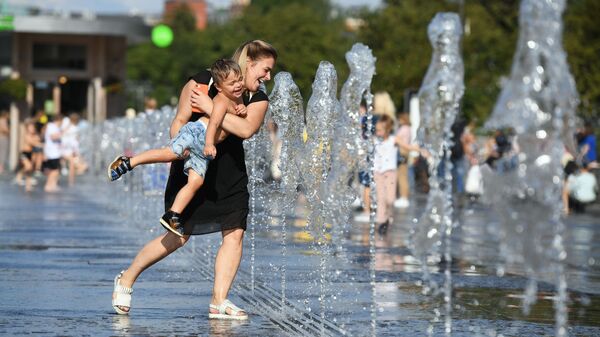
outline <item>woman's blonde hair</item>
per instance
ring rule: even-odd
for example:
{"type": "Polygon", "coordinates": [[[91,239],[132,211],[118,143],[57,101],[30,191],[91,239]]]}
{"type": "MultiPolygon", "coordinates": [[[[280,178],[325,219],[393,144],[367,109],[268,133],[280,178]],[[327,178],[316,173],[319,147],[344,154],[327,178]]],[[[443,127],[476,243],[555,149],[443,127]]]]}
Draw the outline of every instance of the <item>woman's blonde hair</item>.
{"type": "Polygon", "coordinates": [[[233,55],[232,59],[238,63],[244,77],[246,73],[247,64],[247,60],[255,61],[266,58],[272,58],[277,62],[277,52],[275,48],[271,45],[261,40],[251,40],[253,41],[248,41],[239,46],[233,55]]]}
{"type": "Polygon", "coordinates": [[[395,123],[396,117],[396,109],[391,97],[388,92],[383,91],[375,93],[373,100],[373,113],[375,114],[388,115],[395,123]]]}

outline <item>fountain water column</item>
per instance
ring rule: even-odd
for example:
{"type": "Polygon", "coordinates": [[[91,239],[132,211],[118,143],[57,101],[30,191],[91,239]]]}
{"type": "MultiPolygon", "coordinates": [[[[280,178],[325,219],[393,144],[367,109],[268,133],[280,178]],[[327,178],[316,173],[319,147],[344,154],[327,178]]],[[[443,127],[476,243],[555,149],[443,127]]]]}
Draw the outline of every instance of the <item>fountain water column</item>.
{"type": "Polygon", "coordinates": [[[326,218],[330,218],[327,214],[326,197],[321,194],[321,187],[326,181],[331,165],[331,141],[333,134],[331,126],[341,111],[337,97],[337,75],[334,67],[330,62],[322,61],[319,66],[312,86],[313,92],[308,102],[306,113],[306,124],[307,140],[304,146],[304,153],[310,155],[297,158],[302,182],[310,210],[307,223],[307,227],[315,239],[316,247],[321,254],[319,280],[320,295],[319,302],[321,309],[322,333],[325,332],[325,317],[327,266],[330,248],[328,243],[326,218]]]}
{"type": "MultiPolygon", "coordinates": [[[[255,258],[255,234],[259,216],[259,209],[264,218],[264,214],[268,214],[267,207],[265,200],[266,188],[264,179],[266,172],[269,168],[271,142],[267,128],[267,124],[270,118],[269,111],[266,112],[263,124],[260,128],[251,138],[244,141],[244,145],[246,164],[249,174],[250,212],[249,219],[251,238],[251,288],[254,296],[255,284],[255,273],[256,269],[255,258]]],[[[265,90],[264,87],[260,90],[265,90]]]]}
{"type": "Polygon", "coordinates": [[[269,98],[269,106],[270,114],[278,128],[278,132],[281,137],[281,144],[279,166],[281,172],[280,193],[281,217],[281,247],[282,251],[281,288],[281,301],[282,309],[286,304],[286,281],[287,229],[288,214],[292,214],[295,209],[295,202],[298,193],[297,188],[300,182],[299,177],[298,167],[292,164],[301,154],[303,145],[302,138],[302,132],[304,124],[303,100],[299,89],[293,80],[291,74],[284,72],[280,72],[274,78],[275,83],[269,98]]]}
{"type": "Polygon", "coordinates": [[[562,47],[562,14],[566,5],[566,0],[523,0],[520,7],[519,20],[520,32],[510,77],[503,89],[491,117],[486,124],[487,127],[496,129],[510,127],[514,129],[520,150],[515,158],[500,159],[496,172],[483,171],[486,195],[500,213],[499,222],[490,224],[499,236],[501,253],[508,264],[519,264],[524,266],[526,274],[530,279],[524,297],[524,312],[528,313],[530,305],[535,303],[537,294],[537,280],[550,276],[556,287],[557,294],[554,298],[556,336],[567,336],[567,315],[566,311],[567,289],[565,267],[566,252],[563,243],[564,224],[560,221],[562,180],[561,158],[565,147],[571,151],[575,150],[573,132],[576,108],[579,103],[574,80],[569,71],[565,52],[562,47]],[[552,240],[546,239],[550,233],[552,240]]]}
{"type": "Polygon", "coordinates": [[[343,252],[344,243],[351,213],[351,204],[357,195],[348,182],[356,179],[359,161],[364,146],[362,136],[362,129],[360,111],[360,104],[370,87],[375,70],[375,59],[370,48],[363,44],[357,43],[345,54],[350,70],[350,75],[341,89],[340,98],[341,112],[334,125],[334,141],[332,145],[332,154],[331,169],[326,182],[322,187],[321,195],[325,196],[326,206],[330,208],[328,214],[332,217],[327,220],[332,226],[337,253],[343,252]]]}
{"type": "Polygon", "coordinates": [[[370,317],[371,315],[371,335],[376,337],[376,321],[377,317],[376,294],[376,268],[375,264],[376,254],[375,236],[376,218],[377,203],[376,194],[376,185],[374,179],[374,153],[375,149],[373,133],[374,128],[373,117],[373,96],[369,89],[364,96],[367,109],[366,114],[366,138],[364,142],[366,146],[367,160],[367,170],[370,181],[370,189],[369,193],[370,203],[369,226],[369,275],[372,297],[370,317]]]}
{"type": "MultiPolygon", "coordinates": [[[[421,263],[426,284],[424,292],[440,293],[439,285],[431,279],[427,265],[429,256],[433,256],[435,262],[440,262],[442,253],[439,252],[439,246],[444,245],[443,255],[446,265],[444,283],[442,290],[445,304],[445,332],[450,335],[452,326],[451,315],[452,289],[450,268],[452,259],[450,241],[453,224],[452,215],[452,182],[450,157],[452,142],[452,126],[458,113],[460,100],[464,92],[464,67],[460,54],[460,41],[462,30],[459,16],[454,13],[437,13],[428,27],[428,36],[433,48],[432,60],[419,91],[421,118],[418,134],[420,141],[431,156],[432,162],[430,169],[430,189],[426,209],[416,225],[411,231],[411,241],[409,245],[414,255],[421,263]],[[444,171],[444,177],[439,176],[440,169],[444,171]]],[[[434,332],[431,326],[430,333],[434,332]]]]}

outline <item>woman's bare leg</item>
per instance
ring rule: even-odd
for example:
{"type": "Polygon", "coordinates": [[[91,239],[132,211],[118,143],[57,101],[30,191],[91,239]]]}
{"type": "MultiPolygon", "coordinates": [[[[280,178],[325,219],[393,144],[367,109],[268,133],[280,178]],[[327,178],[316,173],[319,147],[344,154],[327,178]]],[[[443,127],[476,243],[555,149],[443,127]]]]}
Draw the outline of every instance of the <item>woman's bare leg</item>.
{"type": "MultiPolygon", "coordinates": [[[[166,232],[147,243],[138,253],[127,270],[123,274],[120,280],[120,284],[125,287],[132,287],[136,280],[142,272],[157,262],[161,260],[185,244],[189,240],[189,235],[185,235],[184,237],[180,237],[170,232],[166,232]]],[[[125,311],[129,311],[129,307],[119,307],[125,311]]]]}
{"type": "Polygon", "coordinates": [[[133,167],[143,164],[170,162],[175,160],[179,158],[170,148],[166,147],[165,148],[155,149],[148,150],[141,153],[130,158],[130,165],[133,167]]]}
{"type": "MultiPolygon", "coordinates": [[[[213,293],[211,304],[220,305],[227,297],[233,281],[236,275],[242,256],[242,241],[244,233],[244,229],[238,228],[231,230],[226,230],[222,231],[223,241],[218,251],[215,262],[215,275],[213,293]]],[[[212,309],[211,312],[216,313],[218,312],[212,309]]],[[[245,315],[245,313],[240,313],[237,315],[245,315]]],[[[228,309],[227,313],[231,314],[228,309]]]]}

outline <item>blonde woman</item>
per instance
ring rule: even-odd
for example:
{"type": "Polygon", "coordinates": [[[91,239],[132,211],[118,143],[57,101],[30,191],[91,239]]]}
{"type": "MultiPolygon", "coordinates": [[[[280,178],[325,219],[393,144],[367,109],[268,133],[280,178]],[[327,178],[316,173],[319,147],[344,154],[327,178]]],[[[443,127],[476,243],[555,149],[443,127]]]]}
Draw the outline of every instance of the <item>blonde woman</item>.
{"type": "Polygon", "coordinates": [[[397,172],[398,192],[399,198],[394,203],[394,207],[399,208],[406,208],[410,206],[409,197],[410,192],[408,174],[408,165],[409,153],[412,151],[420,151],[419,146],[411,143],[411,128],[409,114],[407,113],[403,113],[398,116],[399,127],[396,133],[396,142],[399,152],[397,172]]]}
{"type": "MultiPolygon", "coordinates": [[[[118,314],[128,314],[131,308],[132,285],[143,271],[184,245],[189,239],[189,235],[201,235],[220,231],[222,235],[222,242],[216,257],[213,293],[209,309],[209,318],[243,320],[248,319],[248,314],[227,299],[229,291],[237,272],[242,256],[242,241],[247,222],[249,194],[247,187],[248,183],[242,141],[252,136],[262,124],[268,105],[267,94],[259,90],[262,83],[271,79],[271,73],[277,58],[277,51],[266,42],[256,40],[243,43],[236,51],[233,58],[241,67],[245,93],[243,97],[248,112],[245,118],[227,112],[222,123],[222,129],[229,134],[217,147],[217,155],[207,169],[204,183],[182,214],[181,220],[184,227],[182,238],[168,231],[149,242],[142,248],[128,268],[117,275],[114,282],[113,307],[118,314]]],[[[217,90],[213,84],[212,76],[209,71],[204,70],[190,78],[182,90],[177,113],[172,123],[170,131],[171,137],[176,135],[181,127],[189,121],[201,119],[208,121],[213,107],[212,97],[216,96],[217,90]],[[200,112],[192,114],[192,108],[200,112]]],[[[183,170],[183,161],[176,161],[172,163],[169,179],[165,193],[165,211],[170,208],[178,191],[188,182],[183,170]]]]}

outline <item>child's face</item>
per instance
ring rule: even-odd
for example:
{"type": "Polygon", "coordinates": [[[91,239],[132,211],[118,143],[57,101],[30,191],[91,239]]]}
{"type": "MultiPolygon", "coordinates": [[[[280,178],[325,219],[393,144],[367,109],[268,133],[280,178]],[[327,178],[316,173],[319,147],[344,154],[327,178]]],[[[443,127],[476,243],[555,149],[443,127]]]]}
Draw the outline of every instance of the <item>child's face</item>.
{"type": "Polygon", "coordinates": [[[237,75],[233,72],[230,72],[228,75],[220,85],[219,88],[225,95],[230,96],[234,98],[240,98],[243,92],[243,77],[237,75]]]}
{"type": "Polygon", "coordinates": [[[378,137],[383,138],[387,138],[389,135],[387,128],[385,123],[377,122],[379,123],[376,123],[375,131],[375,135],[378,137]]]}

